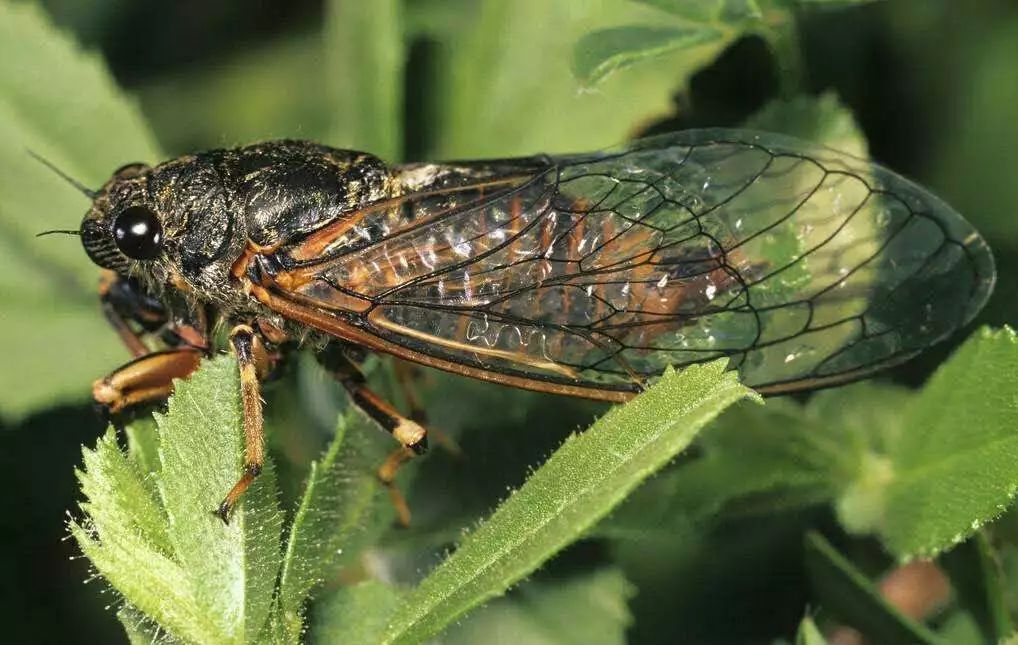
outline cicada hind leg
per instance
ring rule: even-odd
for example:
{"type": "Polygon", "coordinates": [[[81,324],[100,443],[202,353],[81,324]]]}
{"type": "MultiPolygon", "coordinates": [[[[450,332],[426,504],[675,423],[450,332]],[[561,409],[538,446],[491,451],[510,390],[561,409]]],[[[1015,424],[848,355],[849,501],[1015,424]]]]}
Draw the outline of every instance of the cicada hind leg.
{"type": "MultiPolygon", "coordinates": [[[[368,387],[363,373],[346,354],[343,347],[334,344],[318,355],[318,360],[336,380],[344,386],[353,402],[399,442],[400,446],[391,453],[376,472],[377,478],[387,489],[396,511],[399,523],[407,527],[410,522],[410,510],[405,498],[394,482],[400,467],[415,457],[424,453],[428,446],[428,432],[423,425],[399,412],[387,401],[368,387]]],[[[407,401],[415,410],[413,417],[422,418],[423,413],[414,398],[407,401]]]]}

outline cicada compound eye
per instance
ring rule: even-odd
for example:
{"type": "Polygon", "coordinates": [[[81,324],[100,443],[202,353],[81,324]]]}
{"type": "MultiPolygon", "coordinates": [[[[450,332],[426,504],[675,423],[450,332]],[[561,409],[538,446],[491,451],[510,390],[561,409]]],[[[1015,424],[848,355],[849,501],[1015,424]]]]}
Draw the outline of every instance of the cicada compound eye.
{"type": "Polygon", "coordinates": [[[162,249],[163,239],[162,226],[156,213],[148,207],[141,205],[134,205],[126,208],[117,215],[113,224],[113,232],[115,241],[118,248],[125,256],[137,260],[151,260],[157,258],[162,249]]]}

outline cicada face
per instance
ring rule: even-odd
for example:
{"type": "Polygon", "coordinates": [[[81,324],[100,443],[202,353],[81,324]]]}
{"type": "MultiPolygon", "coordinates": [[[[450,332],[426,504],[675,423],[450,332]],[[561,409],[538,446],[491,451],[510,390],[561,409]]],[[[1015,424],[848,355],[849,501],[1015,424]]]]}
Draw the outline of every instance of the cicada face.
{"type": "Polygon", "coordinates": [[[87,253],[97,265],[140,280],[153,292],[186,291],[196,300],[226,302],[236,298],[228,279],[229,266],[244,244],[244,230],[236,225],[236,215],[230,207],[228,182],[209,160],[196,156],[177,159],[152,168],[142,164],[127,165],[118,170],[98,192],[81,225],[81,239],[87,253]]]}

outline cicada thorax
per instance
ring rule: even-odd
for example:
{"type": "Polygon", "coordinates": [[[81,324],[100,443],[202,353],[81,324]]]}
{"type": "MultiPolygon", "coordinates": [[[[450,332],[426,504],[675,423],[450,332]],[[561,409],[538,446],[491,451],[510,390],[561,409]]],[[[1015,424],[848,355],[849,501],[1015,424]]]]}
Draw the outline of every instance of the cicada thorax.
{"type": "Polygon", "coordinates": [[[392,195],[393,182],[389,168],[378,157],[360,152],[335,149],[308,142],[294,141],[276,141],[228,151],[223,165],[235,184],[236,209],[242,213],[249,241],[262,248],[278,248],[302,243],[309,234],[337,222],[345,221],[364,206],[392,195]]]}

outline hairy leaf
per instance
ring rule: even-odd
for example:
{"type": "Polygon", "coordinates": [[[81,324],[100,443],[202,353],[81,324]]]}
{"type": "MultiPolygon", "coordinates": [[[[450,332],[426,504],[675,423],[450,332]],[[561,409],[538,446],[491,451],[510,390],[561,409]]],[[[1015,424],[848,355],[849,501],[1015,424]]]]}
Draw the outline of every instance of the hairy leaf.
{"type": "Polygon", "coordinates": [[[87,500],[80,505],[87,517],[70,527],[86,556],[132,607],[181,640],[228,643],[253,641],[262,633],[272,603],[280,561],[280,538],[282,515],[277,506],[273,470],[270,462],[243,498],[226,527],[212,512],[242,472],[242,435],[238,369],[233,357],[223,356],[207,362],[187,381],[178,381],[166,415],[157,415],[158,443],[143,437],[144,423],[131,427],[130,453],[121,452],[112,429],[93,450],[84,452],[85,470],[78,474],[87,500]],[[159,464],[151,463],[157,446],[159,464]]]}
{"type": "Polygon", "coordinates": [[[117,617],[124,629],[131,645],[174,645],[183,642],[163,630],[149,618],[130,605],[126,605],[117,612],[117,617]]]}
{"type": "Polygon", "coordinates": [[[242,474],[243,437],[238,368],[233,356],[224,355],[207,362],[189,380],[178,383],[166,415],[157,415],[161,456],[160,489],[169,519],[169,531],[175,556],[187,573],[193,594],[224,642],[251,640],[260,632],[269,613],[275,583],[280,567],[280,539],[282,516],[277,504],[272,462],[268,463],[234,510],[228,527],[212,512],[242,474]]]}
{"type": "Polygon", "coordinates": [[[872,464],[886,463],[887,441],[894,437],[906,391],[861,384],[816,394],[805,407],[786,400],[773,400],[763,407],[740,404],[725,412],[701,437],[704,456],[673,469],[648,483],[631,497],[620,510],[598,527],[598,534],[620,539],[669,540],[684,532],[697,531],[717,519],[773,513],[825,503],[837,503],[844,522],[872,531],[875,512],[882,516],[882,505],[875,510],[865,502],[855,503],[860,488],[869,491],[872,464]]]}
{"type": "Polygon", "coordinates": [[[312,633],[313,641],[324,643],[347,643],[351,645],[374,645],[380,642],[386,627],[386,622],[401,599],[401,594],[398,589],[379,581],[370,580],[354,585],[341,588],[323,600],[316,610],[312,633]]]}
{"type": "Polygon", "coordinates": [[[78,475],[88,501],[82,504],[86,516],[84,520],[71,523],[70,530],[83,552],[102,576],[130,603],[172,633],[185,639],[203,642],[217,639],[218,631],[210,622],[192,592],[188,574],[173,557],[167,536],[160,536],[163,526],[151,536],[143,531],[153,527],[146,519],[160,515],[141,480],[141,475],[116,445],[115,435],[111,431],[98,442],[94,451],[85,450],[86,469],[78,475]]]}
{"type": "Polygon", "coordinates": [[[370,526],[377,511],[380,490],[373,470],[380,462],[361,434],[368,430],[357,412],[350,410],[340,421],[334,438],[322,459],[312,464],[303,495],[289,531],[280,578],[278,600],[284,624],[291,639],[299,637],[303,627],[304,605],[313,589],[327,576],[343,552],[356,549],[356,539],[370,526]]]}
{"type": "Polygon", "coordinates": [[[901,436],[892,455],[893,478],[889,484],[883,536],[889,548],[901,558],[931,556],[965,539],[982,525],[1000,515],[1012,501],[1018,488],[1018,394],[1013,386],[1018,380],[1018,339],[1011,328],[996,330],[984,329],[976,333],[933,376],[905,417],[901,436]]]}
{"type": "Polygon", "coordinates": [[[504,503],[462,543],[461,547],[410,593],[395,614],[386,636],[386,642],[415,642],[434,635],[465,612],[504,591],[583,533],[619,503],[634,487],[688,445],[698,430],[726,407],[752,393],[738,383],[734,374],[724,372],[724,361],[690,367],[680,373],[668,371],[656,385],[626,405],[614,408],[586,432],[572,437],[504,503]]]}

